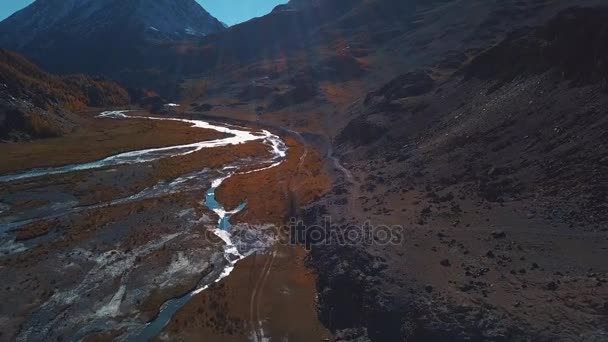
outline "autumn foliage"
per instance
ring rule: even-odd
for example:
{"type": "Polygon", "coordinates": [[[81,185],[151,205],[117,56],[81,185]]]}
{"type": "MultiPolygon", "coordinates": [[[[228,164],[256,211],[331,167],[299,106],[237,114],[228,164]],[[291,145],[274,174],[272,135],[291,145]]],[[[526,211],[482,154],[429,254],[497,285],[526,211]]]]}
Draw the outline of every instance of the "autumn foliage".
{"type": "Polygon", "coordinates": [[[69,124],[71,114],[89,107],[109,107],[127,105],[130,101],[128,92],[116,83],[104,79],[81,75],[62,76],[52,75],[42,70],[18,54],[0,48],[0,138],[5,138],[16,131],[23,133],[31,138],[40,138],[61,135],[69,124]]]}

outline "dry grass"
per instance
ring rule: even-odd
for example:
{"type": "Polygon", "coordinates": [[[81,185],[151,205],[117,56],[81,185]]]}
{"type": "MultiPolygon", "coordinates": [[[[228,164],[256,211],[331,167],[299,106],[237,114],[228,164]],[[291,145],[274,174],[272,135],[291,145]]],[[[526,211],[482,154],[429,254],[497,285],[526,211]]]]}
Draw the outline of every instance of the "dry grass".
{"type": "Polygon", "coordinates": [[[343,110],[361,97],[361,89],[364,89],[364,84],[358,80],[355,81],[343,82],[339,84],[332,82],[324,82],[320,84],[320,89],[323,94],[325,99],[339,109],[343,110]]]}
{"type": "Polygon", "coordinates": [[[28,112],[30,113],[24,113],[23,117],[24,123],[24,129],[29,132],[35,137],[45,138],[61,136],[64,130],[59,122],[54,122],[50,117],[42,115],[38,113],[28,112]]]}
{"type": "Polygon", "coordinates": [[[247,208],[236,219],[252,223],[273,223],[279,225],[283,224],[292,213],[293,209],[300,205],[304,205],[321,196],[328,191],[331,185],[331,179],[324,167],[323,159],[317,151],[308,148],[294,138],[288,136],[285,141],[289,148],[288,159],[280,165],[274,168],[250,174],[236,175],[228,179],[218,190],[217,196],[219,201],[227,208],[234,208],[246,200],[247,208]]]}
{"type": "Polygon", "coordinates": [[[225,136],[215,131],[196,128],[190,128],[188,124],[179,122],[142,120],[132,119],[127,120],[95,119],[87,123],[75,132],[66,136],[25,143],[4,144],[0,145],[0,152],[4,161],[0,165],[0,173],[7,173],[34,168],[58,166],[69,164],[98,160],[111,155],[134,150],[192,143],[200,141],[217,139],[225,136]]]}
{"type": "Polygon", "coordinates": [[[152,164],[154,177],[157,180],[168,179],[172,179],[185,174],[207,168],[215,169],[242,158],[270,156],[269,147],[259,142],[249,142],[240,145],[228,146],[205,149],[197,152],[182,156],[162,159],[157,161],[152,164]]]}
{"type": "Polygon", "coordinates": [[[48,234],[53,227],[57,223],[54,221],[46,221],[38,223],[29,225],[23,228],[16,231],[15,236],[16,241],[24,241],[36,238],[48,234]]]}
{"type": "MultiPolygon", "coordinates": [[[[109,224],[122,221],[138,213],[145,212],[168,216],[161,210],[169,204],[185,207],[196,207],[200,205],[197,200],[182,194],[172,194],[158,198],[146,199],[141,201],[90,210],[81,216],[75,216],[63,221],[58,219],[36,222],[19,228],[19,234],[23,234],[22,239],[31,238],[44,235],[54,229],[59,233],[58,237],[34,249],[30,249],[15,256],[0,257],[0,267],[15,267],[28,268],[53,252],[73,248],[86,241],[90,241],[94,235],[106,229],[109,224]]],[[[138,232],[134,229],[132,233],[121,243],[126,250],[135,248],[156,239],[161,234],[170,232],[167,227],[160,225],[147,229],[143,229],[138,232]]]]}
{"type": "MultiPolygon", "coordinates": [[[[193,298],[172,319],[164,330],[171,340],[194,341],[198,340],[217,341],[246,341],[252,333],[252,325],[256,327],[260,319],[265,332],[273,341],[288,335],[292,341],[331,341],[331,334],[319,321],[316,312],[316,277],[304,264],[306,252],[302,247],[279,246],[274,250],[276,257],[272,258],[272,253],[253,255],[239,262],[229,276],[193,298]],[[263,277],[266,266],[270,266],[262,287],[259,279],[263,277]]],[[[158,337],[152,341],[162,341],[158,337]]]]}

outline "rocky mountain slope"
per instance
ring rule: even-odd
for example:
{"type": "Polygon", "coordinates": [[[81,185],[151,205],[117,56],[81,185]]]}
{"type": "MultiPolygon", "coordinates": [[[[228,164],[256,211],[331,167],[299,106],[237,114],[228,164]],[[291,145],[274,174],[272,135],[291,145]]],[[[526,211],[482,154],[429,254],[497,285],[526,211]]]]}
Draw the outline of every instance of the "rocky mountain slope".
{"type": "Polygon", "coordinates": [[[82,75],[75,75],[64,77],[55,76],[45,72],[18,54],[5,50],[0,49],[0,140],[19,140],[57,136],[69,131],[78,122],[78,117],[72,113],[91,107],[108,107],[124,105],[130,103],[129,94],[124,89],[114,82],[82,75]]]}
{"type": "Polygon", "coordinates": [[[386,225],[401,232],[399,243],[373,242],[313,247],[312,264],[320,270],[321,316],[342,340],[373,341],[401,340],[452,341],[572,340],[601,341],[607,338],[608,294],[608,269],[604,261],[608,255],[608,187],[607,103],[605,57],[608,8],[569,8],[536,27],[518,29],[456,69],[448,62],[410,70],[373,90],[350,108],[351,119],[334,141],[343,161],[352,175],[318,206],[309,208],[308,217],[314,223],[322,213],[335,219],[332,232],[343,235],[367,221],[375,226],[386,225]]]}
{"type": "MultiPolygon", "coordinates": [[[[358,100],[400,74],[408,72],[413,68],[433,67],[440,73],[451,73],[485,50],[501,41],[510,32],[548,20],[561,10],[573,5],[571,1],[544,1],[524,2],[512,1],[440,0],[431,2],[415,0],[400,1],[386,0],[360,1],[343,0],[339,1],[301,1],[279,6],[270,14],[230,28],[221,34],[203,38],[196,42],[169,43],[147,51],[143,68],[123,73],[117,77],[131,85],[146,84],[172,99],[195,108],[213,109],[215,113],[255,120],[259,117],[304,131],[336,134],[347,123],[349,107],[358,100]]],[[[602,1],[582,0],[575,3],[581,5],[596,5],[602,1]]]]}
{"type": "Polygon", "coordinates": [[[107,72],[131,66],[130,62],[137,60],[139,48],[158,41],[172,41],[204,36],[225,30],[225,26],[207,12],[195,0],[71,0],[67,1],[45,0],[37,0],[29,6],[6,19],[0,23],[0,46],[23,53],[49,70],[61,72],[107,72]]]}

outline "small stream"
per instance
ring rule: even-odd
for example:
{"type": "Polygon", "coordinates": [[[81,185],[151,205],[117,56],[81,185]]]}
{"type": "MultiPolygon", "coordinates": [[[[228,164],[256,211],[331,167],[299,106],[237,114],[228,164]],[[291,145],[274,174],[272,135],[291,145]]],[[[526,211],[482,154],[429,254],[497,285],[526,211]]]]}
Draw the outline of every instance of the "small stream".
{"type": "MultiPolygon", "coordinates": [[[[89,170],[124,164],[145,163],[160,159],[189,154],[208,148],[240,144],[252,141],[261,141],[270,147],[272,158],[264,160],[256,160],[244,165],[233,165],[224,167],[217,178],[213,179],[210,188],[206,191],[204,202],[206,206],[218,216],[217,226],[212,232],[225,242],[224,251],[225,267],[214,271],[214,279],[211,283],[220,281],[231,273],[236,263],[245,257],[232,242],[230,231],[231,225],[230,221],[231,217],[246,208],[246,203],[242,203],[237,208],[227,209],[217,201],[215,194],[218,187],[233,175],[257,172],[277,166],[284,160],[287,154],[287,148],[284,142],[277,136],[265,130],[255,131],[240,127],[218,125],[199,120],[191,120],[175,118],[141,117],[127,115],[127,111],[109,111],[99,114],[103,118],[126,119],[134,118],[138,119],[165,120],[185,122],[195,127],[214,130],[230,135],[225,138],[183,145],[141,150],[122,153],[92,162],[57,167],[36,169],[24,172],[0,176],[1,183],[85,170],[89,170]],[[238,171],[246,167],[248,171],[238,171]]],[[[125,339],[129,341],[146,341],[158,335],[179,309],[183,307],[192,297],[208,288],[210,284],[201,284],[196,288],[182,297],[172,299],[164,303],[158,316],[138,331],[134,329],[133,334],[125,339]]],[[[177,190],[182,182],[178,180],[171,182],[166,182],[124,199],[120,199],[104,204],[99,204],[88,207],[75,208],[75,211],[120,203],[134,199],[136,200],[146,197],[150,194],[170,192],[173,183],[177,190]]],[[[16,228],[21,225],[35,220],[22,221],[0,226],[0,231],[16,228]]]]}
{"type": "MultiPolygon", "coordinates": [[[[206,192],[205,199],[205,205],[218,216],[218,223],[214,233],[226,243],[224,254],[227,265],[215,279],[213,283],[217,283],[229,275],[233,270],[237,262],[248,256],[240,253],[236,246],[232,243],[230,231],[231,226],[230,219],[234,215],[245,209],[247,203],[243,203],[233,210],[226,210],[222,204],[218,202],[215,195],[216,191],[222,183],[233,175],[240,173],[233,167],[226,167],[223,171],[229,173],[212,181],[211,188],[206,192]]],[[[129,341],[140,342],[145,342],[160,334],[165,326],[170,322],[174,315],[196,295],[208,288],[212,284],[202,284],[202,285],[181,297],[172,299],[163,304],[159,314],[153,321],[149,322],[141,332],[136,336],[128,339],[129,341]]],[[[263,166],[253,170],[240,172],[243,174],[248,174],[268,169],[279,165],[285,157],[287,149],[283,142],[274,138],[269,140],[275,157],[270,166],[263,166]]],[[[268,163],[270,161],[263,161],[260,164],[268,163]]],[[[267,132],[264,134],[271,134],[267,132]]]]}
{"type": "MultiPolygon", "coordinates": [[[[226,244],[224,255],[228,265],[214,281],[218,282],[227,276],[231,273],[236,263],[244,257],[231,242],[229,230],[231,226],[230,222],[230,218],[245,208],[247,204],[243,203],[235,209],[231,211],[226,211],[222,205],[215,199],[215,192],[222,182],[231,176],[227,176],[213,181],[212,186],[206,193],[205,204],[208,208],[217,214],[219,218],[218,227],[214,233],[220,237],[226,244]]],[[[152,321],[148,323],[145,327],[138,335],[128,339],[129,341],[140,342],[145,342],[159,335],[163,329],[180,309],[189,302],[192,297],[206,289],[210,284],[206,284],[192,291],[181,297],[172,299],[166,302],[162,307],[158,316],[152,321]]]]}

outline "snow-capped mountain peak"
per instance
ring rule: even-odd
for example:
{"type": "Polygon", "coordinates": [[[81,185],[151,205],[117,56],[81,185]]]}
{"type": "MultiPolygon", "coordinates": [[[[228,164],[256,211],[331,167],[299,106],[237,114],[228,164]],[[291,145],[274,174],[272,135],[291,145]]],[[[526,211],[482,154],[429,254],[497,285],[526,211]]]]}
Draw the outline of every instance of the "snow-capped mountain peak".
{"type": "Polygon", "coordinates": [[[194,0],[37,0],[29,6],[11,16],[0,23],[0,46],[18,50],[27,50],[29,45],[44,43],[53,40],[54,36],[74,36],[79,38],[92,39],[110,32],[116,34],[124,33],[131,36],[140,36],[145,39],[161,39],[170,40],[181,39],[188,36],[203,36],[224,30],[222,23],[207,12],[194,0]]]}

